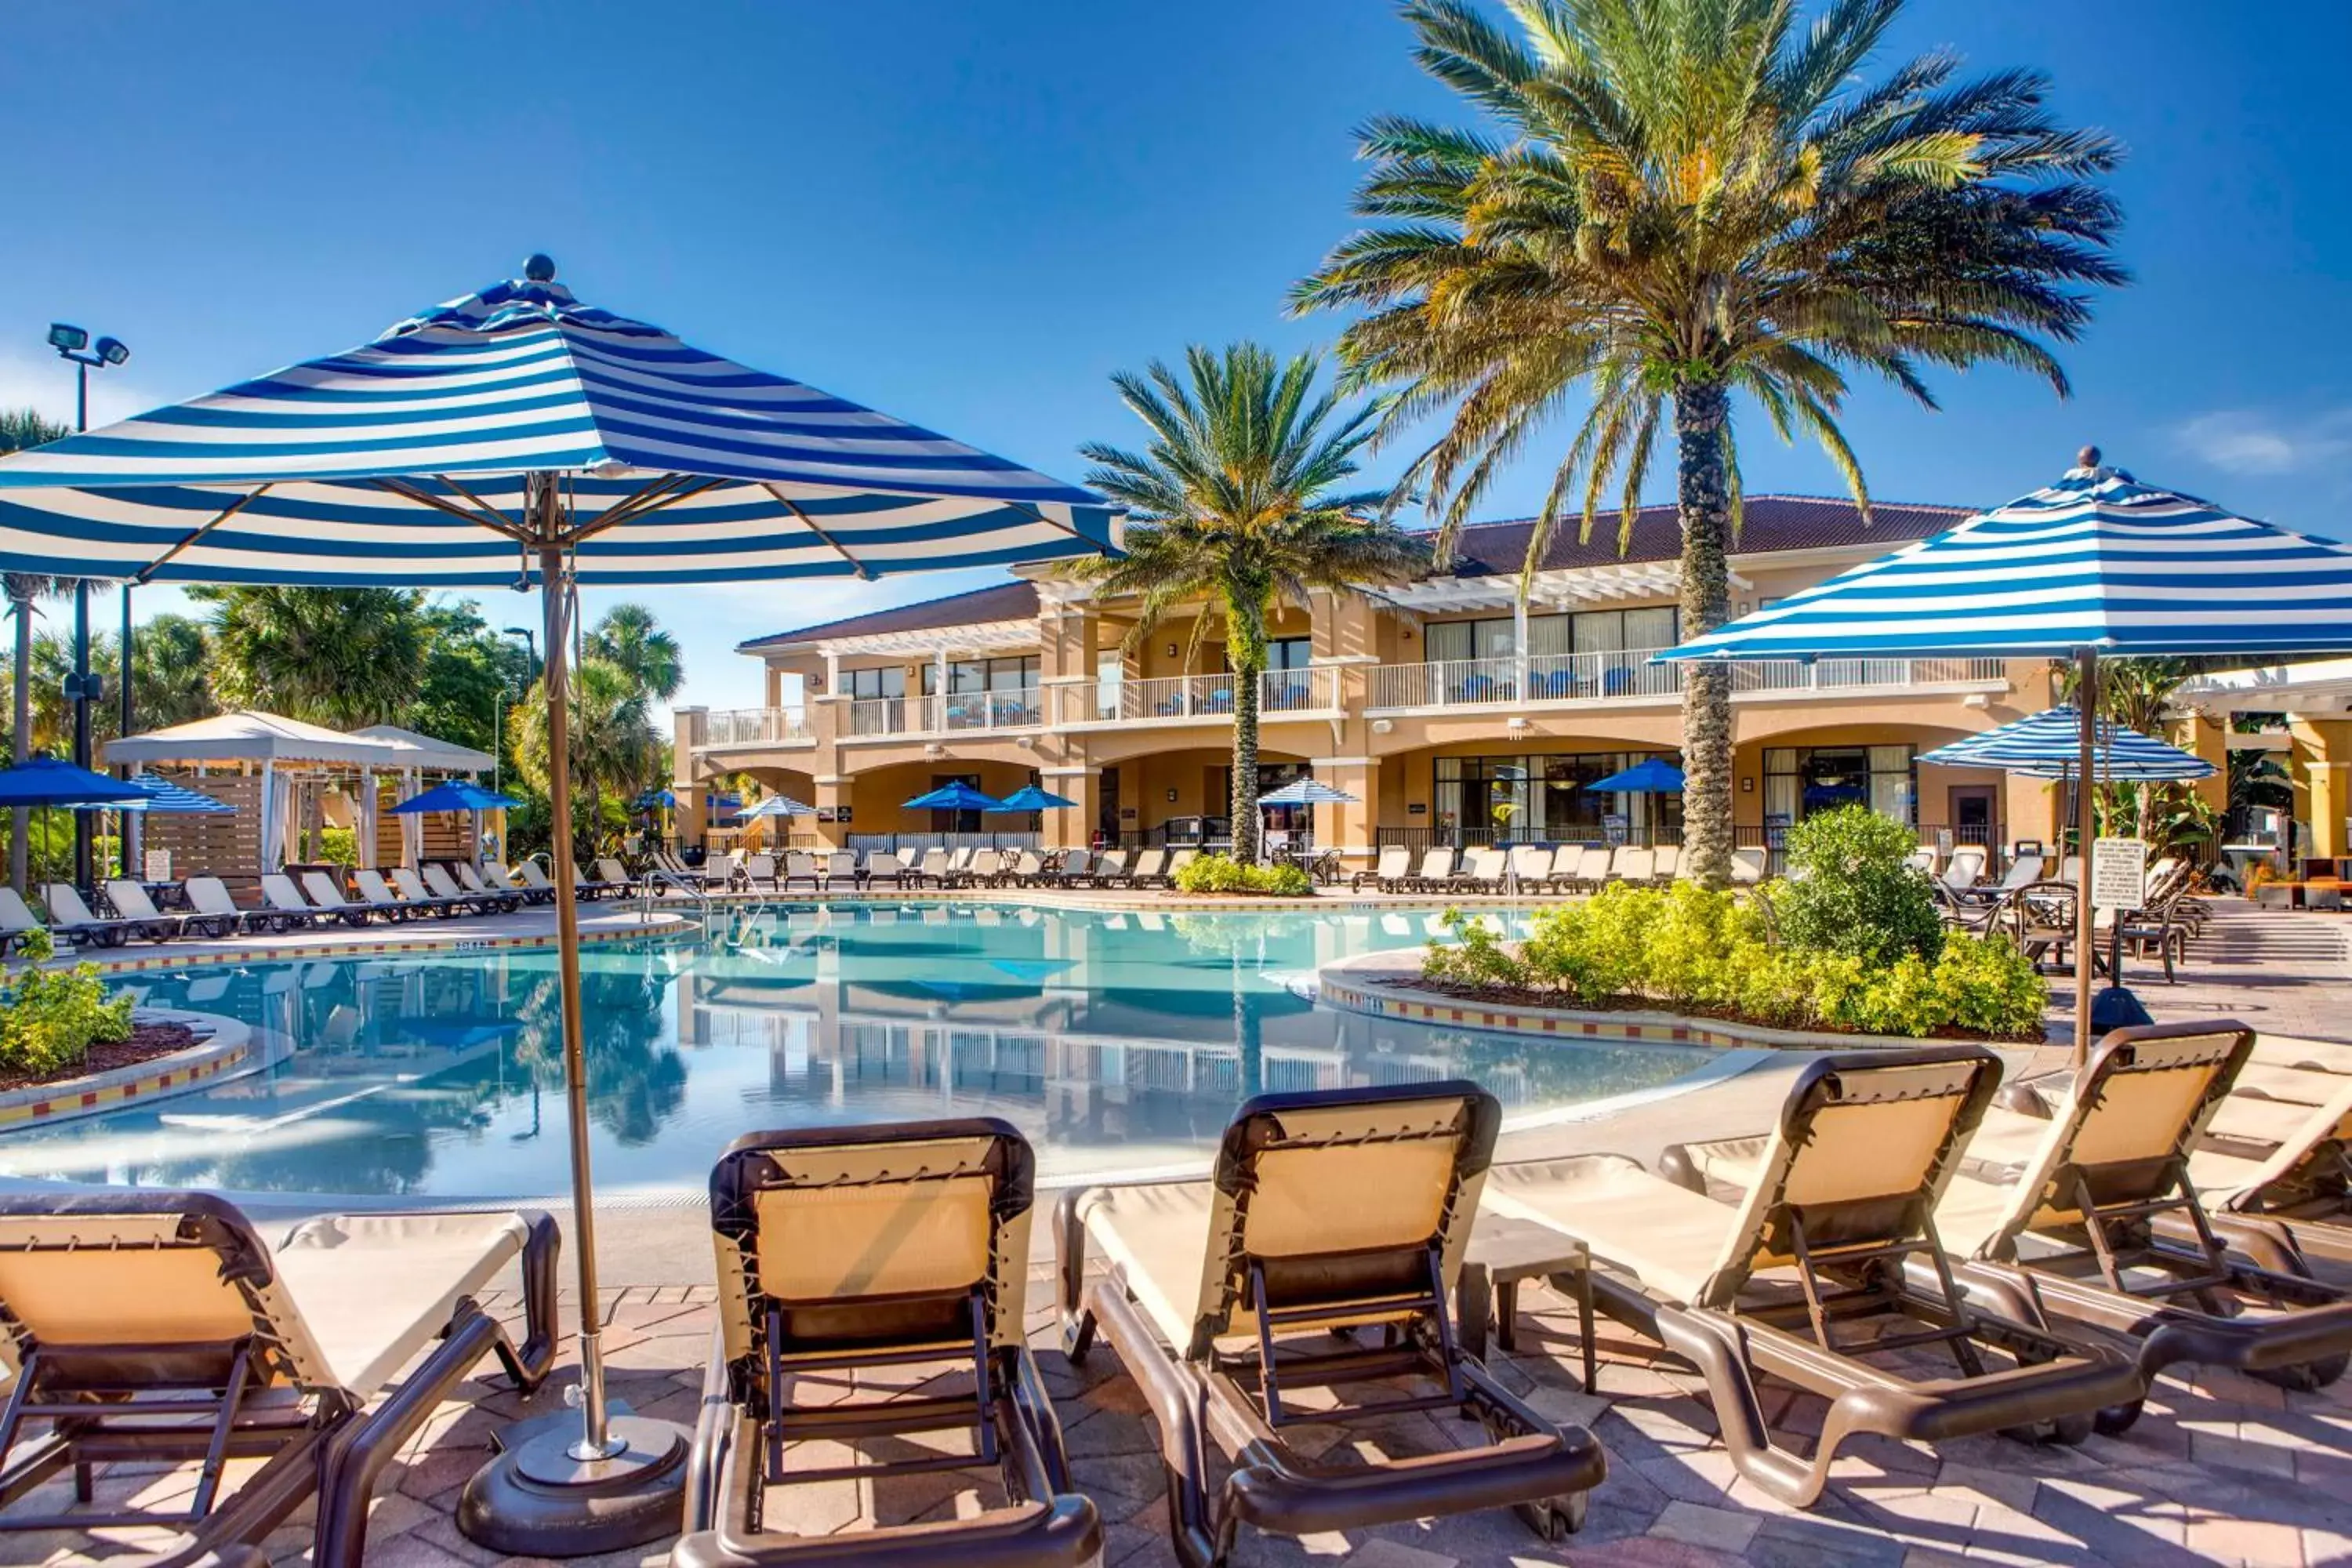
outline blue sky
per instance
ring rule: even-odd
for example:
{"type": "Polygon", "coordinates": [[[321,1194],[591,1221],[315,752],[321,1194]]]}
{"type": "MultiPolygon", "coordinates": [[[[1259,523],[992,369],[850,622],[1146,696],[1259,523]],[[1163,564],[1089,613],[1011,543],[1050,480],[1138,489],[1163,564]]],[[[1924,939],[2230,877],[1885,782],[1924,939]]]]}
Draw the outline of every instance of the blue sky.
{"type": "MultiPolygon", "coordinates": [[[[1377,111],[1463,114],[1411,64],[1403,26],[1381,0],[1199,0],[1184,7],[1092,0],[876,0],[865,5],[181,5],[16,0],[0,69],[0,138],[13,147],[0,308],[0,403],[69,412],[70,381],[41,344],[58,317],[124,338],[135,358],[102,380],[96,412],[110,417],[364,340],[415,308],[511,273],[530,249],[549,250],[579,292],[744,361],[803,378],[1074,479],[1079,441],[1131,435],[1105,377],[1196,342],[1254,336],[1290,348],[1328,341],[1337,322],[1284,317],[1286,287],[1349,228],[1353,125],[1377,111]]],[[[2086,439],[2142,474],[2294,527],[2352,538],[2352,190],[2336,151],[2352,10],[2335,0],[2221,6],[2207,0],[1916,0],[1896,47],[1957,47],[1978,67],[2024,65],[2053,72],[2063,113],[2126,141],[2124,257],[2137,276],[2067,358],[2078,392],[2071,405],[2005,371],[1941,380],[1941,415],[1864,390],[1848,427],[1882,498],[1991,504],[2048,479],[2086,439]]],[[[766,585],[646,595],[688,644],[688,699],[728,707],[758,700],[757,668],[729,650],[740,637],[978,584],[950,573],[861,585],[766,585]]],[[[1742,449],[1751,489],[1833,492],[1837,479],[1817,453],[1779,447],[1759,426],[1742,449]]],[[[1497,493],[1495,516],[1532,509],[1543,480],[1531,462],[1497,493]]],[[[524,608],[491,595],[494,625],[524,608]]]]}

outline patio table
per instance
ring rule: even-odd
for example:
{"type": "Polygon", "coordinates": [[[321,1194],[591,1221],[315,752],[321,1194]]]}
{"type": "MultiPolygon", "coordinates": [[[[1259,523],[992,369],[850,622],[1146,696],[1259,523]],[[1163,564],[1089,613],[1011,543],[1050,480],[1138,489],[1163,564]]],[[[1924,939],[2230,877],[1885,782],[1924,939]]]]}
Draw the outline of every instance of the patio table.
{"type": "Polygon", "coordinates": [[[1484,1211],[1476,1218],[1457,1290],[1457,1321],[1464,1347],[1483,1360],[1490,1330],[1496,1342],[1507,1352],[1517,1350],[1516,1319],[1518,1285],[1529,1279],[1570,1280],[1569,1290],[1577,1306],[1583,1384],[1587,1394],[1596,1390],[1597,1366],[1590,1251],[1585,1242],[1538,1223],[1484,1211]]]}

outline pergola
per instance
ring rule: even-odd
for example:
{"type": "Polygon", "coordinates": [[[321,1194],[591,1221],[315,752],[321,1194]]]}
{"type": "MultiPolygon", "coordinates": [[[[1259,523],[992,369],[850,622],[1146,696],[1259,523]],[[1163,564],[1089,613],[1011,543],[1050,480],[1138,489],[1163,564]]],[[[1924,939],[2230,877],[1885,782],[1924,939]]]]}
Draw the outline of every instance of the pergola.
{"type": "MultiPolygon", "coordinates": [[[[150,840],[173,834],[203,835],[189,846],[213,871],[252,872],[273,869],[286,861],[294,826],[309,818],[314,805],[322,820],[327,795],[343,793],[355,802],[352,823],[360,865],[375,866],[380,858],[381,783],[392,783],[404,796],[415,793],[426,777],[473,776],[492,770],[494,759],[485,753],[388,725],[349,733],[255,710],[236,710],[108,742],[104,761],[204,780],[197,787],[237,808],[236,818],[146,824],[150,840]]],[[[400,858],[413,861],[424,851],[424,827],[413,818],[400,818],[400,858]]]]}

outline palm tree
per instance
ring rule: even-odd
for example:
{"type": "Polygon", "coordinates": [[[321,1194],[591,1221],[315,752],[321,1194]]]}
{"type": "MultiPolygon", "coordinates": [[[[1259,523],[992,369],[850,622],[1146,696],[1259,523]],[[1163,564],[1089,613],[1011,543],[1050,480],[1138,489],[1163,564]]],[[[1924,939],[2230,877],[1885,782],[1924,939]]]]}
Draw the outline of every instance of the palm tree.
{"type": "MultiPolygon", "coordinates": [[[[1417,0],[1404,7],[1423,67],[1492,119],[1495,131],[1465,131],[1403,117],[1373,121],[1360,139],[1371,163],[1357,209],[1378,225],[1344,242],[1293,293],[1297,308],[1363,310],[1339,342],[1351,384],[1399,389],[1383,438],[1412,419],[1450,408],[1448,426],[1407,471],[1441,519],[1440,555],[1496,475],[1554,418],[1584,412],[1557,464],[1527,558],[1537,568],[1577,490],[1588,535],[1610,486],[1618,484],[1624,541],[1665,429],[1678,447],[1682,636],[1702,635],[1727,616],[1727,552],[1738,531],[1740,486],[1731,414],[1735,392],[1758,404],[1783,440],[1802,431],[1827,450],[1867,517],[1869,494],[1839,423],[1852,370],[1882,377],[1932,409],[1923,370],[1995,362],[2068,387],[2050,344],[2073,341],[2090,319],[2086,288],[2125,281],[2108,249],[2120,212],[2095,182],[2120,156],[2107,136],[2063,128],[2047,110],[2044,78],[2015,69],[1965,81],[1948,53],[1906,60],[1870,83],[1857,77],[1902,9],[1902,0],[1835,0],[1803,31],[1790,0],[1505,0],[1517,37],[1472,0],[1417,0]]],[[[1685,700],[1685,868],[1720,887],[1732,845],[1730,670],[1706,665],[1688,671],[1685,700]]]]}
{"type": "MultiPolygon", "coordinates": [[[[571,773],[586,804],[578,826],[585,849],[593,854],[602,825],[601,802],[607,793],[616,800],[631,799],[655,773],[661,742],[651,719],[650,695],[626,669],[593,657],[572,672],[568,685],[571,773]]],[[[526,786],[545,795],[549,787],[549,749],[544,680],[534,684],[509,718],[516,770],[526,786]]]]}
{"type": "Polygon", "coordinates": [[[1144,640],[1172,608],[1204,599],[1223,619],[1234,686],[1234,738],[1231,797],[1235,858],[1254,863],[1260,848],[1257,777],[1259,677],[1267,666],[1267,621],[1278,599],[1303,605],[1309,588],[1347,591],[1417,575],[1428,560],[1421,544],[1385,518],[1366,516],[1379,494],[1338,494],[1332,489],[1359,471],[1353,457],[1370,437],[1376,404],[1341,412],[1334,394],[1313,395],[1320,360],[1303,353],[1281,364],[1259,344],[1241,343],[1218,352],[1196,344],[1186,351],[1189,383],[1158,362],[1142,376],[1121,373],[1112,378],[1124,401],[1151,431],[1151,445],[1141,454],[1098,443],[1080,447],[1094,467],[1087,482],[1131,509],[1122,557],[1083,560],[1066,570],[1108,593],[1139,595],[1142,608],[1129,644],[1144,640]]]}
{"type": "Polygon", "coordinates": [[[585,655],[614,665],[630,674],[651,695],[664,703],[674,698],[682,684],[683,662],[680,647],[674,636],[661,629],[652,611],[642,604],[625,603],[614,606],[587,632],[585,655]]]}
{"type": "MultiPolygon", "coordinates": [[[[32,616],[35,600],[71,592],[75,579],[13,573],[5,575],[5,588],[15,633],[12,669],[13,700],[11,738],[12,762],[21,763],[31,755],[31,709],[32,616]]],[[[70,434],[67,426],[50,423],[32,409],[0,412],[0,454],[42,446],[70,434]]],[[[20,810],[10,813],[9,868],[10,885],[21,893],[26,886],[29,849],[27,812],[20,810]]]]}
{"type": "Polygon", "coordinates": [[[225,707],[260,708],[340,729],[399,721],[415,701],[423,684],[426,640],[421,591],[374,588],[256,587],[190,588],[189,597],[213,606],[214,691],[225,707]]]}
{"type": "MultiPolygon", "coordinates": [[[[2178,689],[2204,668],[2230,663],[2227,659],[2206,660],[2175,658],[2115,658],[2100,661],[2096,682],[2096,706],[2100,717],[2145,734],[2164,738],[2168,712],[2178,689]]],[[[2117,783],[2099,785],[2106,816],[2116,821],[2129,814],[2135,836],[2147,840],[2159,795],[2176,797],[2184,791],[2180,785],[2117,783]]],[[[2070,660],[2058,666],[2058,692],[2063,700],[2080,702],[2080,668],[2070,660]]]]}

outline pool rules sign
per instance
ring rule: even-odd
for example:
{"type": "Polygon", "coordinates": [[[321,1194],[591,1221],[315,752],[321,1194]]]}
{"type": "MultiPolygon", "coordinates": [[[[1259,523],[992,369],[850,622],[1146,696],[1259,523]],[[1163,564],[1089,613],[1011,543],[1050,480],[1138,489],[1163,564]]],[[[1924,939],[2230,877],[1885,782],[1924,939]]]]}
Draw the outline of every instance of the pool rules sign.
{"type": "Polygon", "coordinates": [[[2140,838],[2101,838],[2095,840],[2091,873],[2093,907],[2096,909],[2128,910],[2140,907],[2145,899],[2147,843],[2140,838]]]}

